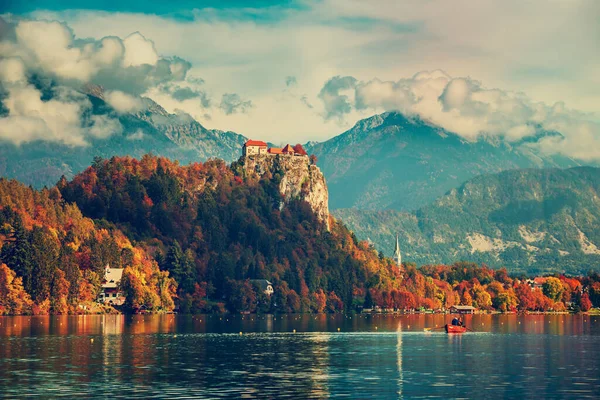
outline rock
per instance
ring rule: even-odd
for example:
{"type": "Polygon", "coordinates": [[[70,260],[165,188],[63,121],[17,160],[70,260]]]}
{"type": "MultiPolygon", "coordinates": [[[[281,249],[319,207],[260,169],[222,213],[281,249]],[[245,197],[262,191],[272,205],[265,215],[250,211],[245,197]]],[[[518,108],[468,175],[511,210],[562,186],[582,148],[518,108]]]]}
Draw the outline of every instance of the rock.
{"type": "Polygon", "coordinates": [[[279,190],[284,199],[282,207],[291,200],[298,199],[307,202],[320,221],[324,224],[329,231],[329,209],[328,202],[329,194],[324,176],[320,169],[315,165],[311,165],[310,161],[308,156],[272,155],[260,155],[244,156],[240,158],[245,170],[246,174],[254,174],[260,177],[269,171],[272,175],[281,174],[281,180],[279,186],[279,190]]]}

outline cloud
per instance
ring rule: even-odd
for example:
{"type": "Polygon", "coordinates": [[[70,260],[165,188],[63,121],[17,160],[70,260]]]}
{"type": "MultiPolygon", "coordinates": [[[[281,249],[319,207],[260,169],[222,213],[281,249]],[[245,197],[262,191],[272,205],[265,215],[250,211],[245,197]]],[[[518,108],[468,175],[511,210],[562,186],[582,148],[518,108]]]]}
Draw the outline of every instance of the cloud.
{"type": "Polygon", "coordinates": [[[241,99],[239,95],[235,93],[226,93],[222,95],[221,103],[219,107],[228,115],[236,113],[245,113],[254,106],[250,100],[245,101],[241,99]]]}
{"type": "Polygon", "coordinates": [[[205,82],[201,80],[188,80],[188,84],[191,86],[183,86],[168,84],[170,85],[163,85],[161,88],[162,91],[169,94],[174,99],[180,102],[193,99],[199,99],[200,104],[204,108],[209,108],[211,105],[211,100],[208,95],[206,91],[199,89],[191,87],[194,86],[200,86],[205,82]]]}
{"type": "Polygon", "coordinates": [[[91,104],[85,95],[67,86],[55,85],[48,85],[43,81],[37,80],[35,85],[30,83],[25,64],[20,58],[8,58],[0,60],[0,83],[5,94],[1,104],[8,111],[0,120],[0,139],[6,140],[18,145],[29,142],[40,140],[63,143],[70,146],[87,146],[90,138],[106,138],[123,130],[119,121],[108,116],[102,116],[90,115],[91,104]]]}
{"type": "Polygon", "coordinates": [[[285,79],[285,83],[286,87],[297,86],[297,78],[293,76],[287,76],[285,79]]]}
{"type": "Polygon", "coordinates": [[[321,90],[318,96],[323,102],[325,107],[325,119],[336,117],[342,118],[344,114],[350,113],[352,109],[351,100],[348,95],[341,93],[344,91],[355,89],[357,82],[356,78],[349,76],[335,76],[327,81],[321,90]]]}
{"type": "Polygon", "coordinates": [[[303,104],[310,109],[312,109],[314,108],[312,104],[309,101],[306,95],[304,95],[300,97],[300,100],[302,103],[303,104]]]}
{"type": "Polygon", "coordinates": [[[0,42],[0,52],[6,57],[17,57],[22,59],[27,71],[46,76],[73,87],[87,83],[99,84],[108,89],[118,90],[134,95],[140,95],[150,88],[162,83],[183,81],[192,64],[180,57],[160,57],[156,51],[154,43],[138,32],[132,33],[124,39],[114,36],[107,36],[100,39],[77,39],[72,30],[64,23],[55,21],[18,19],[4,24],[9,32],[0,42]]]}
{"type": "Polygon", "coordinates": [[[123,39],[123,44],[125,48],[124,56],[122,62],[123,67],[140,66],[145,64],[155,66],[159,59],[157,52],[152,41],[147,39],[141,34],[139,32],[135,32],[123,39]]]}
{"type": "Polygon", "coordinates": [[[106,115],[92,115],[90,118],[90,124],[88,128],[87,133],[91,136],[98,139],[105,139],[115,134],[121,133],[124,129],[118,119],[112,118],[106,115]]]}
{"type": "Polygon", "coordinates": [[[325,118],[341,118],[357,109],[369,112],[398,111],[410,116],[416,116],[457,134],[472,142],[483,136],[499,136],[510,142],[517,142],[527,137],[536,135],[542,130],[560,132],[562,136],[546,138],[536,145],[547,152],[564,154],[583,159],[600,158],[600,129],[600,125],[590,120],[591,116],[566,108],[562,102],[551,105],[534,101],[524,94],[493,88],[487,88],[480,82],[468,77],[453,77],[441,70],[419,72],[411,78],[389,81],[374,79],[367,81],[360,81],[350,76],[330,78],[324,85],[319,95],[326,111],[325,118]]]}
{"type": "Polygon", "coordinates": [[[99,85],[104,88],[103,99],[119,113],[134,113],[143,109],[143,103],[139,96],[152,87],[184,81],[192,64],[178,57],[159,57],[152,42],[136,31],[124,39],[113,36],[107,36],[98,40],[77,38],[66,24],[55,21],[18,19],[8,22],[0,18],[0,26],[3,32],[0,42],[0,85],[1,99],[0,138],[18,144],[38,140],[59,142],[72,146],[87,146],[90,139],[105,139],[114,134],[122,132],[123,128],[118,120],[108,115],[95,115],[91,113],[92,107],[86,95],[81,93],[81,88],[87,85],[99,85]]]}
{"type": "Polygon", "coordinates": [[[129,135],[125,138],[129,141],[136,141],[144,139],[146,135],[145,134],[141,129],[138,129],[137,131],[129,135]]]}
{"type": "MultiPolygon", "coordinates": [[[[177,4],[169,15],[79,10],[59,12],[37,11],[29,16],[64,21],[75,36],[73,48],[80,49],[84,43],[94,43],[93,50],[121,42],[123,55],[116,58],[112,67],[104,67],[115,51],[106,51],[91,64],[100,70],[89,79],[111,90],[151,97],[170,112],[180,108],[202,122],[211,118],[210,126],[275,141],[325,140],[374,112],[373,104],[378,104],[380,110],[395,108],[440,117],[442,123],[475,135],[484,125],[502,127],[502,121],[487,121],[480,115],[492,115],[482,107],[474,107],[480,94],[470,89],[462,107],[451,107],[456,98],[444,97],[444,104],[439,99],[448,82],[444,77],[428,78],[402,91],[398,77],[411,77],[415,71],[443,68],[452,77],[477,77],[489,88],[499,87],[510,93],[526,92],[531,102],[553,104],[562,100],[571,107],[594,113],[600,108],[600,79],[596,67],[600,62],[600,53],[597,49],[599,7],[594,1],[572,0],[567,7],[560,1],[535,0],[524,2],[505,2],[458,0],[451,2],[440,0],[381,0],[377,6],[358,0],[307,0],[299,7],[273,6],[257,9],[251,7],[218,9],[200,8],[186,14],[186,19],[177,18],[177,4]],[[124,41],[133,32],[140,32],[144,39],[152,42],[158,62],[124,67],[125,48],[124,41]],[[338,91],[348,99],[328,108],[319,97],[323,84],[333,76],[351,76],[359,82],[372,84],[338,91]],[[253,100],[251,113],[227,113],[219,107],[223,93],[237,93],[241,98],[253,100]],[[176,95],[156,89],[162,85],[170,85],[206,93],[208,99],[214,99],[207,108],[186,89],[176,95]],[[288,75],[303,83],[301,92],[297,86],[281,88],[288,75]],[[203,76],[206,82],[193,82],[189,75],[203,76]],[[98,38],[117,38],[100,46],[98,38]],[[429,101],[421,102],[410,97],[421,96],[429,101]],[[436,95],[422,94],[418,91],[433,91],[436,95]]],[[[528,135],[532,125],[513,123],[508,124],[505,135],[514,139],[528,135]]],[[[334,93],[324,92],[334,100],[341,100],[334,93]]]]}
{"type": "Polygon", "coordinates": [[[141,111],[144,107],[142,100],[138,97],[132,96],[120,91],[116,90],[114,91],[108,91],[104,93],[104,100],[118,112],[121,113],[133,113],[141,111]]]}
{"type": "Polygon", "coordinates": [[[0,81],[7,94],[2,103],[8,110],[8,115],[0,119],[0,138],[18,145],[27,142],[37,140],[45,140],[58,141],[70,145],[85,145],[81,116],[84,110],[89,108],[90,104],[85,96],[64,88],[54,88],[52,100],[42,101],[42,92],[29,83],[25,74],[25,67],[20,59],[10,58],[0,60],[0,81]]]}

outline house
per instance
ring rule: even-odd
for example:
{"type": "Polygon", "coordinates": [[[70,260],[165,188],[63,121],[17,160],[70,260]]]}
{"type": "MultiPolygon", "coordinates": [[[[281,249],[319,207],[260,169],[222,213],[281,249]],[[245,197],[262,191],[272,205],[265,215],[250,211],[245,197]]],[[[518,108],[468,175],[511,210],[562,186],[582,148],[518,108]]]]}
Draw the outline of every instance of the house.
{"type": "Polygon", "coordinates": [[[268,144],[262,141],[252,140],[248,140],[243,146],[243,156],[254,155],[258,155],[267,154],[268,144]]]}
{"type": "Polygon", "coordinates": [[[271,296],[274,292],[273,286],[272,283],[265,279],[253,279],[255,280],[251,280],[251,283],[255,285],[257,289],[261,291],[268,296],[271,296]]]}
{"type": "Polygon", "coordinates": [[[288,144],[282,149],[282,153],[285,154],[290,155],[294,155],[295,153],[295,152],[292,146],[288,144]]]}
{"type": "Polygon", "coordinates": [[[546,277],[536,277],[533,279],[527,279],[526,283],[529,284],[532,290],[539,289],[541,290],[543,286],[547,279],[546,277]]]}
{"type": "Polygon", "coordinates": [[[476,310],[476,308],[472,306],[462,305],[454,305],[449,308],[450,313],[457,314],[474,314],[476,310]]]}
{"type": "Polygon", "coordinates": [[[105,275],[101,286],[101,290],[98,298],[98,302],[114,305],[123,305],[125,298],[118,288],[122,277],[123,272],[123,268],[111,268],[108,264],[105,268],[105,275]]]}
{"type": "Polygon", "coordinates": [[[294,151],[294,155],[301,156],[308,156],[308,153],[306,152],[301,144],[298,144],[293,147],[294,151]]]}
{"type": "Polygon", "coordinates": [[[272,148],[268,148],[267,153],[270,154],[275,155],[279,154],[283,154],[283,150],[282,148],[270,147],[272,148]]]}

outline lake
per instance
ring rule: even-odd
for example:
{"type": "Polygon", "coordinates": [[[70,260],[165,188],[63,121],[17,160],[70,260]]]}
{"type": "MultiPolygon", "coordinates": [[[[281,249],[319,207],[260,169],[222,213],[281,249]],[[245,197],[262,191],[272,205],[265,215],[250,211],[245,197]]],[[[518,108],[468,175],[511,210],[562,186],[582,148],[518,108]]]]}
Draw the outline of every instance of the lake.
{"type": "Polygon", "coordinates": [[[268,316],[246,315],[140,315],[134,316],[105,315],[101,316],[60,316],[0,317],[0,397],[35,397],[46,398],[84,396],[88,397],[165,398],[374,398],[600,398],[600,317],[580,315],[475,315],[466,317],[467,326],[475,332],[449,336],[441,330],[423,331],[443,324],[451,319],[443,315],[297,315],[268,316]]]}

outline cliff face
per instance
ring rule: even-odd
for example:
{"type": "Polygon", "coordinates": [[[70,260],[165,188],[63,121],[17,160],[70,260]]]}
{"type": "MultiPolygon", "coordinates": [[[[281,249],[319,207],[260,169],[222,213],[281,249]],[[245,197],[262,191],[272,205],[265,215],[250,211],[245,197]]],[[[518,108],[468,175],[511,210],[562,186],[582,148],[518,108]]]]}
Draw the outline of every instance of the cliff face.
{"type": "Polygon", "coordinates": [[[309,157],[305,156],[270,155],[255,155],[242,157],[242,159],[246,173],[261,176],[269,171],[274,177],[277,173],[282,177],[278,188],[284,199],[284,205],[293,199],[298,199],[306,201],[311,207],[313,211],[329,230],[329,222],[328,191],[324,176],[318,167],[310,164],[309,157]]]}

